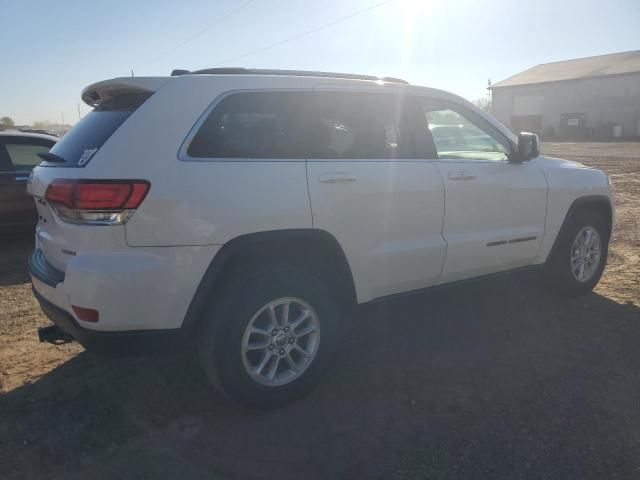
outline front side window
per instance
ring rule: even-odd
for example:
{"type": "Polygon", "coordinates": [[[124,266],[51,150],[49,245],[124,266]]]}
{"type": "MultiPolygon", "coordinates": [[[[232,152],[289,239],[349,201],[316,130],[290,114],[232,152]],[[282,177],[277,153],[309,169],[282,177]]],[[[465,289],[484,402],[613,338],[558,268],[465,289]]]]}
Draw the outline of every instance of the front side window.
{"type": "Polygon", "coordinates": [[[304,114],[310,94],[299,92],[248,92],[230,95],[221,101],[208,116],[195,135],[188,148],[187,153],[190,157],[199,158],[305,158],[303,145],[304,129],[304,114]]]}
{"type": "Polygon", "coordinates": [[[403,101],[401,97],[389,95],[341,92],[337,93],[319,92],[314,94],[314,101],[309,120],[309,158],[354,159],[380,159],[409,158],[413,157],[413,149],[411,141],[407,134],[403,117],[403,101]]]}
{"type": "Polygon", "coordinates": [[[507,140],[485,120],[463,107],[442,102],[425,100],[422,104],[422,110],[426,121],[425,125],[432,137],[439,159],[447,159],[491,161],[507,161],[511,148],[507,140]]]}

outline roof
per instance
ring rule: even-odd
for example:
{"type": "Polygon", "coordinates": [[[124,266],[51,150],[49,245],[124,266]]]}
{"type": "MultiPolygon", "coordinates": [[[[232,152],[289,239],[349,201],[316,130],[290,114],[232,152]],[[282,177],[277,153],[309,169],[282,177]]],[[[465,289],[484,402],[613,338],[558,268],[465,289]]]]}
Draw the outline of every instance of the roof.
{"type": "Polygon", "coordinates": [[[490,88],[497,88],[513,86],[572,80],[633,73],[640,73],[640,50],[582,58],[538,65],[491,86],[490,88]]]}
{"type": "Polygon", "coordinates": [[[19,131],[15,130],[4,130],[0,132],[0,137],[5,137],[7,136],[16,137],[33,138],[51,140],[55,142],[59,141],[60,139],[59,137],[52,135],[19,131]]]}
{"type": "Polygon", "coordinates": [[[186,70],[172,70],[172,76],[177,76],[189,74],[205,74],[228,75],[273,75],[294,76],[319,77],[378,81],[381,80],[390,83],[396,83],[409,84],[405,80],[393,77],[378,77],[370,75],[366,75],[343,73],[317,71],[295,70],[263,69],[250,69],[239,67],[234,67],[230,68],[213,68],[198,70],[193,72],[186,70]]]}
{"type": "MultiPolygon", "coordinates": [[[[402,92],[455,102],[473,110],[479,115],[492,123],[491,117],[460,96],[443,90],[408,84],[400,79],[390,80],[388,76],[383,78],[346,74],[334,74],[326,72],[310,72],[294,70],[259,70],[235,69],[224,69],[224,73],[217,69],[212,73],[203,73],[203,71],[187,72],[183,70],[173,71],[173,77],[123,77],[106,80],[92,84],[83,90],[82,99],[93,107],[117,95],[139,92],[155,92],[168,82],[181,81],[193,84],[197,82],[220,81],[225,83],[220,87],[225,91],[238,89],[238,85],[244,86],[254,84],[252,76],[260,76],[260,83],[270,89],[284,87],[289,88],[293,85],[297,88],[314,88],[318,83],[318,79],[335,78],[335,83],[344,84],[350,87],[356,85],[366,87],[368,92],[372,88],[381,89],[390,92],[402,92]],[[269,74],[262,72],[279,72],[269,74]]],[[[517,136],[501,124],[496,124],[496,128],[513,142],[517,142],[517,136]]],[[[326,80],[320,81],[326,84],[326,80]]]]}
{"type": "Polygon", "coordinates": [[[334,78],[356,80],[381,81],[396,84],[409,84],[406,81],[391,77],[378,77],[366,75],[345,74],[324,72],[289,70],[254,69],[236,68],[212,68],[192,72],[185,70],[173,70],[171,77],[122,77],[101,81],[88,86],[82,91],[81,98],[88,105],[94,107],[116,96],[137,93],[154,93],[173,77],[196,75],[227,76],[246,76],[255,75],[286,77],[303,77],[334,78]]]}

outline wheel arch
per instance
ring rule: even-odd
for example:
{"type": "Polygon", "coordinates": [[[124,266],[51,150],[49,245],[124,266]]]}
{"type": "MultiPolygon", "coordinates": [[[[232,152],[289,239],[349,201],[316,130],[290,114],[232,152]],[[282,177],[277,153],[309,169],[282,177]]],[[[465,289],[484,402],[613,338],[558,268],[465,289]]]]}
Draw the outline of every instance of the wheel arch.
{"type": "Polygon", "coordinates": [[[595,211],[602,215],[607,223],[607,242],[611,237],[613,226],[613,206],[610,199],[604,195],[590,195],[577,198],[572,203],[568,209],[561,226],[555,239],[552,247],[547,257],[548,261],[556,252],[560,240],[566,231],[570,219],[579,211],[595,211]]]}
{"type": "Polygon", "coordinates": [[[223,245],[212,260],[201,280],[191,301],[182,324],[182,330],[188,334],[192,333],[199,323],[209,300],[220,290],[225,278],[238,270],[264,267],[279,264],[311,270],[321,278],[344,309],[352,309],[357,302],[356,290],[352,272],[342,248],[336,238],[326,230],[312,229],[287,229],[246,234],[235,238],[223,245]]]}

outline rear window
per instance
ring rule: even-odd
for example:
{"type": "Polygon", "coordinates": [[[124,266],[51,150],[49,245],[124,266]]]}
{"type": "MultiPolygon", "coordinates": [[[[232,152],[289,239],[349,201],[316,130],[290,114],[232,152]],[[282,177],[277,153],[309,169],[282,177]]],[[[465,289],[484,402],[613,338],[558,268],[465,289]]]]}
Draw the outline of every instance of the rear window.
{"type": "Polygon", "coordinates": [[[86,165],[95,154],[109,138],[140,105],[150,97],[149,93],[133,94],[118,96],[100,105],[81,119],[49,152],[64,159],[64,163],[43,162],[43,166],[51,166],[77,167],[86,165]]]}

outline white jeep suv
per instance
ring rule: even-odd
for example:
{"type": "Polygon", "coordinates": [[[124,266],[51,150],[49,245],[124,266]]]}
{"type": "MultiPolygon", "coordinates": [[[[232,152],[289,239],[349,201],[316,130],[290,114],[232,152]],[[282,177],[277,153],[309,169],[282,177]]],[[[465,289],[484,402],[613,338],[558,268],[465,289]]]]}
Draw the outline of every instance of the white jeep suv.
{"type": "Polygon", "coordinates": [[[382,297],[530,266],[539,266],[557,289],[574,295],[591,291],[604,269],[614,216],[613,197],[606,174],[578,163],[539,156],[537,136],[516,135],[462,98],[439,90],[413,86],[397,79],[312,72],[229,69],[211,69],[163,77],[119,78],[93,84],[84,90],[81,98],[94,108],[42,158],[28,185],[39,212],[35,250],[29,261],[34,293],[55,325],[43,337],[70,335],[88,348],[150,340],[184,338],[194,341],[210,380],[230,397],[245,404],[274,405],[301,396],[316,383],[335,351],[353,307],[382,297]]]}

